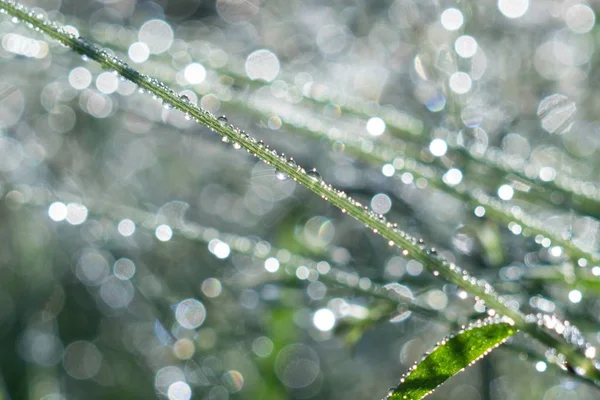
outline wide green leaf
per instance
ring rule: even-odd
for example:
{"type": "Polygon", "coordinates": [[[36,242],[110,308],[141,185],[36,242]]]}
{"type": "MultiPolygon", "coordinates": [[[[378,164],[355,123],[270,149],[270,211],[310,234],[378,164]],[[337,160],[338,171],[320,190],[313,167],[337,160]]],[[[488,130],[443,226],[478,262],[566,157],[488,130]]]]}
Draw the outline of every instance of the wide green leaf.
{"type": "Polygon", "coordinates": [[[432,352],[428,354],[405,375],[401,379],[401,383],[387,395],[386,400],[400,399],[405,400],[418,400],[423,398],[434,391],[437,387],[450,378],[486,355],[516,333],[517,329],[509,323],[500,321],[495,317],[479,321],[455,335],[442,340],[432,352]]]}

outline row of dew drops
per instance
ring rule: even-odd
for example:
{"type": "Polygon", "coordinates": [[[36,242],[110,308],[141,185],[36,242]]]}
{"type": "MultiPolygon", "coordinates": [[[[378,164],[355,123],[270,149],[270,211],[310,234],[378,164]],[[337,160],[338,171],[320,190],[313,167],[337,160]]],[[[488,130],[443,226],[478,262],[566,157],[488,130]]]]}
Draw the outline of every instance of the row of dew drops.
{"type": "MultiPolygon", "coordinates": [[[[515,234],[527,234],[527,228],[539,231],[543,233],[548,229],[543,223],[532,216],[523,212],[519,209],[515,209],[515,206],[509,206],[485,195],[480,191],[475,191],[471,192],[449,183],[444,179],[440,179],[439,185],[444,190],[455,196],[462,198],[467,195],[472,202],[477,203],[476,212],[477,217],[485,214],[485,205],[494,209],[495,213],[491,215],[493,219],[497,213],[501,214],[503,220],[510,219],[509,228],[515,234]]],[[[423,165],[414,159],[399,157],[397,152],[389,154],[389,147],[382,148],[374,147],[371,153],[382,161],[391,161],[390,157],[394,159],[393,164],[402,170],[410,171],[410,174],[422,177],[425,179],[435,179],[435,174],[429,166],[423,165]]],[[[577,252],[583,255],[578,262],[580,266],[584,266],[590,263],[597,263],[599,259],[597,254],[590,254],[578,249],[577,252]]],[[[344,143],[357,149],[361,149],[360,140],[350,137],[346,137],[344,143]]],[[[290,120],[285,116],[280,114],[281,119],[295,126],[299,122],[290,120]]],[[[558,239],[552,240],[562,243],[559,237],[565,234],[557,233],[553,235],[558,239]]],[[[323,136],[330,136],[330,132],[320,130],[319,134],[323,136]]],[[[303,127],[313,126],[316,124],[302,123],[303,127]]],[[[387,169],[385,176],[391,176],[392,172],[387,169]]],[[[552,239],[552,233],[545,234],[552,239]]],[[[276,110],[270,108],[269,112],[276,112],[276,110]]],[[[441,139],[434,139],[434,141],[441,141],[441,139]]],[[[412,179],[406,181],[412,183],[412,179]]],[[[420,185],[418,187],[423,187],[426,185],[420,185]]],[[[447,142],[443,142],[445,147],[447,142]]],[[[285,174],[279,174],[285,177],[285,174]]]]}
{"type": "MultiPolygon", "coordinates": [[[[281,171],[277,171],[275,176],[279,179],[284,180],[288,178],[287,174],[281,171]]],[[[497,211],[501,212],[511,218],[517,218],[516,215],[509,215],[509,210],[500,208],[496,208],[496,212],[497,211]]],[[[529,217],[530,222],[529,226],[539,229],[542,225],[537,221],[533,221],[529,217]],[[535,224],[532,222],[536,222],[535,224]]],[[[522,231],[521,226],[513,224],[509,227],[514,233],[518,231],[522,231]]],[[[582,259],[583,262],[592,261],[593,263],[597,259],[596,255],[591,255],[591,259],[582,259]]],[[[410,169],[416,168],[416,166],[410,166],[415,162],[407,162],[405,168],[410,169]]],[[[221,122],[221,121],[227,124],[227,119],[224,117],[220,117],[216,119],[221,122]]],[[[165,107],[169,109],[173,108],[169,103],[165,103],[165,107]]],[[[184,102],[188,102],[189,101],[185,96],[181,97],[184,102]]],[[[241,148],[241,144],[240,146],[239,143],[234,143],[234,147],[241,148]]],[[[223,140],[229,142],[229,138],[224,136],[223,140]]],[[[525,228],[528,225],[527,222],[522,220],[525,228]]],[[[328,135],[328,132],[318,132],[323,135],[328,135]]],[[[308,174],[316,174],[316,171],[309,171],[308,174]]],[[[186,114],[187,119],[191,119],[191,115],[186,114]]],[[[450,185],[445,185],[450,189],[458,189],[456,188],[451,188],[450,185]]],[[[543,108],[541,103],[539,108],[543,108]]],[[[439,141],[442,139],[435,139],[439,141]]],[[[544,107],[548,109],[548,106],[544,107]]]]}

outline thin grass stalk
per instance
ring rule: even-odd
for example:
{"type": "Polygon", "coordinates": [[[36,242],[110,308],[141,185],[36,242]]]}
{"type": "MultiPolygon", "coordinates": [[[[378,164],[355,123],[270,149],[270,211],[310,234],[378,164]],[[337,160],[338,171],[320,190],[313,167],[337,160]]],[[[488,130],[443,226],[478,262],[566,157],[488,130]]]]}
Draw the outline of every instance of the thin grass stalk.
{"type": "MultiPolygon", "coordinates": [[[[488,151],[483,154],[474,154],[470,150],[448,142],[449,147],[447,155],[444,160],[438,158],[433,161],[438,167],[447,168],[450,161],[461,164],[470,163],[490,169],[493,174],[507,178],[515,177],[529,186],[530,190],[526,192],[518,191],[515,195],[535,203],[544,203],[553,207],[557,205],[550,200],[549,192],[556,192],[562,194],[564,201],[563,205],[572,209],[583,215],[590,215],[600,219],[600,187],[590,182],[583,181],[558,173],[553,180],[545,181],[526,172],[526,166],[517,168],[488,151]]],[[[305,90],[301,92],[305,104],[320,107],[335,104],[343,115],[351,115],[362,119],[366,119],[374,116],[379,117],[386,123],[386,130],[395,138],[401,138],[411,145],[405,149],[409,157],[418,158],[422,149],[427,147],[431,138],[423,133],[425,128],[423,122],[406,114],[390,105],[379,107],[374,110],[370,107],[366,107],[367,102],[363,99],[349,96],[343,96],[332,93],[319,91],[318,95],[314,94],[312,90],[305,90]]],[[[263,82],[251,79],[226,67],[220,67],[213,70],[222,76],[233,80],[234,84],[256,89],[264,86],[263,82]]],[[[114,48],[125,50],[123,44],[107,41],[114,48]]],[[[387,146],[396,147],[393,140],[382,138],[387,146]]]]}
{"type": "MultiPolygon", "coordinates": [[[[522,228],[521,232],[527,235],[541,235],[550,240],[552,244],[561,246],[579,267],[586,267],[596,265],[600,262],[600,256],[596,253],[582,249],[573,243],[570,239],[546,229],[543,222],[530,215],[478,190],[467,190],[462,186],[453,186],[445,183],[433,166],[422,163],[407,155],[399,148],[407,146],[400,142],[389,142],[387,147],[377,143],[373,144],[373,150],[369,152],[364,151],[359,140],[349,135],[344,141],[347,152],[357,157],[375,163],[381,162],[388,163],[398,160],[402,161],[402,167],[396,168],[396,173],[409,172],[416,178],[425,178],[428,185],[447,193],[474,209],[479,206],[486,208],[486,217],[494,221],[507,225],[516,223],[522,228]]],[[[345,100],[349,105],[344,106],[344,100],[318,98],[306,93],[303,97],[314,104],[323,105],[340,100],[342,112],[362,117],[370,117],[357,104],[359,100],[345,100]]],[[[407,122],[405,126],[393,121],[389,117],[385,120],[392,132],[399,136],[419,143],[420,136],[417,122],[407,122]],[[397,132],[404,132],[400,136],[397,132]]],[[[268,113],[259,109],[251,104],[235,100],[223,101],[244,113],[261,118],[269,118],[268,113]]],[[[256,88],[264,87],[264,83],[250,79],[225,68],[219,68],[214,70],[241,84],[256,88]]],[[[288,123],[287,125],[295,132],[320,139],[326,137],[332,141],[325,132],[306,128],[288,123]]],[[[483,159],[474,157],[468,150],[458,147],[453,147],[457,152],[461,152],[474,161],[483,159]]],[[[535,196],[536,200],[547,200],[547,196],[539,193],[535,196]]],[[[122,43],[111,43],[121,50],[125,48],[122,43]]],[[[577,276],[585,276],[584,270],[576,269],[577,276]]],[[[513,170],[502,167],[505,174],[513,174],[513,170]]],[[[522,196],[521,192],[516,194],[530,200],[530,196],[522,196]]],[[[161,61],[157,61],[158,65],[165,65],[161,61]]],[[[166,65],[171,70],[170,65],[166,65]]]]}

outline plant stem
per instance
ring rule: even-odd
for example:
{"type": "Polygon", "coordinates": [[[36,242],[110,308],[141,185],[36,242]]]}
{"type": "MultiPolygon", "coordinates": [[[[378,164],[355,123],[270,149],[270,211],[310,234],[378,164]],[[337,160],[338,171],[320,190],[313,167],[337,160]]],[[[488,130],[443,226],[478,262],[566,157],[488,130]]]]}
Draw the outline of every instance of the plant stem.
{"type": "MultiPolygon", "coordinates": [[[[472,208],[483,206],[486,210],[486,217],[496,222],[508,225],[512,223],[518,224],[524,234],[541,235],[551,240],[551,244],[561,246],[581,268],[600,264],[600,255],[590,251],[583,250],[568,239],[564,239],[560,233],[554,233],[545,227],[542,221],[493,197],[488,196],[479,190],[472,191],[462,187],[465,185],[452,186],[445,183],[440,177],[440,171],[433,166],[421,162],[405,153],[406,144],[395,139],[388,140],[385,146],[374,142],[371,151],[364,151],[361,140],[354,135],[348,135],[343,139],[346,152],[372,163],[389,163],[402,164],[396,170],[397,175],[403,172],[410,172],[415,179],[422,178],[426,179],[428,185],[449,194],[472,208]]],[[[427,139],[420,134],[422,127],[420,121],[409,118],[400,118],[400,111],[389,108],[381,112],[382,117],[394,135],[419,144],[424,144],[427,139]]],[[[341,99],[325,97],[321,98],[305,93],[304,97],[308,102],[319,105],[324,105],[334,103],[339,105],[342,112],[361,117],[369,117],[360,107],[358,99],[347,98],[341,99]]],[[[493,161],[489,156],[475,157],[466,149],[454,145],[453,150],[464,159],[474,162],[486,162],[487,167],[496,168],[499,175],[516,174],[516,170],[498,161],[493,161]]],[[[270,113],[246,102],[234,99],[225,102],[246,114],[262,118],[269,118],[270,113]]],[[[333,142],[338,139],[331,138],[326,131],[320,131],[314,127],[308,128],[291,123],[285,116],[280,116],[294,132],[319,139],[324,137],[333,142]]],[[[254,88],[262,88],[265,84],[224,68],[214,69],[224,76],[231,77],[235,81],[254,88]]],[[[523,195],[524,199],[531,200],[548,201],[548,197],[543,188],[532,186],[532,193],[524,194],[518,191],[515,195],[523,195]]],[[[121,42],[113,44],[121,50],[125,48],[121,42]]],[[[170,65],[160,61],[161,66],[172,69],[170,65]]],[[[517,174],[521,180],[530,179],[522,174],[517,174]]],[[[581,275],[581,271],[576,268],[577,276],[581,275]]],[[[546,182],[548,186],[556,185],[552,182],[546,182]]]]}
{"type": "Polygon", "coordinates": [[[15,18],[59,41],[79,53],[97,62],[104,68],[115,72],[162,100],[167,108],[176,108],[221,135],[224,141],[230,142],[237,148],[242,148],[293,179],[365,225],[374,232],[388,240],[391,246],[396,246],[403,249],[403,254],[418,261],[435,275],[440,275],[450,282],[462,288],[475,297],[486,303],[488,307],[513,320],[516,327],[536,338],[541,342],[563,354],[568,364],[580,374],[600,384],[600,371],[595,367],[593,362],[582,354],[581,348],[560,339],[533,322],[528,322],[524,314],[512,308],[499,297],[490,284],[471,276],[452,263],[448,262],[437,254],[435,249],[427,249],[423,241],[406,234],[384,218],[368,211],[362,204],[324,182],[315,170],[307,171],[228,123],[224,117],[218,118],[190,103],[187,98],[181,97],[161,82],[139,72],[109,53],[66,31],[56,24],[45,20],[31,12],[21,5],[8,0],[0,0],[0,7],[15,18]]]}
{"type": "MultiPolygon", "coordinates": [[[[551,206],[557,205],[550,200],[549,192],[556,192],[562,194],[563,204],[585,215],[590,215],[600,219],[600,188],[588,182],[582,181],[560,174],[550,181],[543,181],[535,176],[525,172],[525,166],[517,168],[507,163],[504,159],[489,151],[481,155],[477,155],[463,147],[448,142],[449,147],[446,159],[463,164],[468,163],[489,169],[498,176],[506,177],[513,176],[526,183],[531,189],[527,192],[519,192],[515,194],[531,202],[544,202],[551,206]]],[[[431,138],[423,134],[423,122],[389,105],[379,107],[374,111],[365,111],[365,100],[356,97],[336,95],[320,91],[318,95],[314,94],[312,90],[302,90],[301,95],[306,104],[320,107],[333,104],[337,106],[342,114],[355,116],[362,119],[377,116],[384,120],[387,129],[393,137],[405,140],[413,146],[406,147],[406,153],[411,157],[418,159],[422,149],[427,147],[431,138]]],[[[264,83],[250,78],[225,67],[214,68],[214,71],[233,80],[236,84],[254,88],[264,87],[264,83]]],[[[385,145],[395,147],[394,139],[381,138],[385,145]]],[[[432,162],[442,168],[447,168],[447,164],[438,158],[432,162]]],[[[112,42],[112,46],[123,50],[123,44],[112,42]]],[[[485,179],[482,183],[489,186],[491,182],[485,179]]],[[[454,105],[454,101],[449,104],[454,105]]]]}

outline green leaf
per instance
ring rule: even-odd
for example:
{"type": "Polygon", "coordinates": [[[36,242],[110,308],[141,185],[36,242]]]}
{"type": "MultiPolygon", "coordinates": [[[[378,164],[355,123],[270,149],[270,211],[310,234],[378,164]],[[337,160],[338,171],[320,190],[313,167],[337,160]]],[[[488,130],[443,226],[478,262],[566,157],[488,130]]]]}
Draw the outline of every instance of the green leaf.
{"type": "Polygon", "coordinates": [[[406,375],[402,377],[401,382],[396,388],[390,391],[385,400],[419,400],[431,393],[445,381],[482,358],[517,332],[517,328],[506,322],[502,322],[497,318],[489,318],[477,322],[455,335],[442,340],[434,350],[423,358],[421,362],[412,367],[406,375]]]}

